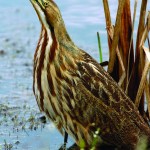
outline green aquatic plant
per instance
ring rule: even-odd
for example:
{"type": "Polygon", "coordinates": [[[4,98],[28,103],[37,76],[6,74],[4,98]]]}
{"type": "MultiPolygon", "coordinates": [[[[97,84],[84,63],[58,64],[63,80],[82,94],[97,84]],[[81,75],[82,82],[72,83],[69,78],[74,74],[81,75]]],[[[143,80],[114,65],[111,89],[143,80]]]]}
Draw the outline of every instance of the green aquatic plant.
{"type": "Polygon", "coordinates": [[[103,61],[103,58],[101,45],[100,35],[98,31],[97,34],[98,43],[99,53],[100,63],[104,62],[103,61]]]}

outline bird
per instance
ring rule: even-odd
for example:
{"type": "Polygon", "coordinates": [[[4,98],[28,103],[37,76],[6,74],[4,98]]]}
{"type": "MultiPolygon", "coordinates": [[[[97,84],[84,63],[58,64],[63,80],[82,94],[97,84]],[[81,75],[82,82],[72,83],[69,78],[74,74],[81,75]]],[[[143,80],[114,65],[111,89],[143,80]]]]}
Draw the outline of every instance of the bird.
{"type": "Polygon", "coordinates": [[[79,146],[81,141],[84,141],[86,149],[90,148],[96,131],[99,130],[98,137],[99,143],[105,143],[109,145],[113,145],[121,149],[135,149],[138,143],[143,136],[146,136],[149,142],[150,136],[150,132],[149,125],[144,120],[136,107],[132,101],[118,85],[114,80],[100,64],[85,51],[79,48],[72,40],[68,33],[60,11],[56,3],[52,0],[30,0],[38,16],[41,26],[41,33],[34,56],[33,77],[33,89],[36,100],[40,110],[45,113],[48,118],[53,122],[58,130],[62,135],[67,134],[72,137],[77,145],[79,146]]]}

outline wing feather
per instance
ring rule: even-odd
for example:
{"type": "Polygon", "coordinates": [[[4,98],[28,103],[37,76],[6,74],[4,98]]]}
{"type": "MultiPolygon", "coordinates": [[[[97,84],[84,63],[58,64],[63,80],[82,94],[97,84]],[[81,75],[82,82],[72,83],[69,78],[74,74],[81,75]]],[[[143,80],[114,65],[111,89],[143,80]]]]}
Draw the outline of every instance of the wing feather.
{"type": "Polygon", "coordinates": [[[140,133],[140,129],[143,133],[148,135],[150,133],[149,129],[140,115],[137,109],[133,103],[112,78],[96,61],[87,54],[85,54],[84,57],[85,60],[78,62],[78,69],[79,75],[78,73],[79,81],[76,87],[77,98],[76,108],[75,112],[80,112],[80,117],[77,117],[79,122],[81,122],[85,126],[92,127],[93,131],[100,127],[101,132],[101,136],[104,140],[109,142],[121,144],[126,143],[134,143],[137,139],[140,133]]]}
{"type": "Polygon", "coordinates": [[[99,99],[104,102],[107,106],[110,106],[114,104],[114,103],[118,103],[119,104],[123,102],[121,101],[127,101],[131,102],[130,106],[131,108],[129,109],[133,109],[134,107],[133,103],[131,101],[118,85],[108,73],[92,58],[87,54],[86,53],[84,57],[85,61],[80,61],[78,64],[78,70],[80,74],[80,80],[87,90],[95,97],[99,99]]]}

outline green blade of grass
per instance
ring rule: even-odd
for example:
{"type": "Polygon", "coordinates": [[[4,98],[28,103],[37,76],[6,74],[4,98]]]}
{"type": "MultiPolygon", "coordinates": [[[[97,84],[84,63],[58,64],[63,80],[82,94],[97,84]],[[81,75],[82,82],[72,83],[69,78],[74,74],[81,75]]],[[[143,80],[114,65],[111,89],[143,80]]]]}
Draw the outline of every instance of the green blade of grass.
{"type": "Polygon", "coordinates": [[[104,62],[103,61],[102,51],[100,38],[99,32],[97,32],[97,36],[98,42],[99,53],[100,63],[104,62]]]}

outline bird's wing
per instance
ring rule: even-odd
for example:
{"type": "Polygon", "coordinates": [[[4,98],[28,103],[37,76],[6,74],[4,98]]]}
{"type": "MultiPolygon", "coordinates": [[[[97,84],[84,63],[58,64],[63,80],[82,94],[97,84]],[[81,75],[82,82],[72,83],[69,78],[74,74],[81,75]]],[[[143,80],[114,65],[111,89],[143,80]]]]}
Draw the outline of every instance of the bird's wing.
{"type": "Polygon", "coordinates": [[[99,99],[109,106],[113,103],[117,103],[123,100],[129,99],[124,93],[118,85],[106,71],[92,58],[87,54],[85,53],[82,61],[78,62],[78,73],[80,80],[86,89],[95,97],[99,99]]]}
{"type": "Polygon", "coordinates": [[[115,141],[114,143],[118,142],[122,143],[121,136],[125,136],[124,140],[129,139],[128,137],[129,133],[134,133],[138,134],[137,124],[141,127],[138,127],[147,131],[148,129],[145,124],[144,120],[142,118],[139,114],[134,104],[133,103],[125,94],[117,84],[100,65],[87,54],[85,54],[84,58],[86,59],[79,62],[78,63],[78,75],[80,79],[76,88],[77,97],[76,98],[77,102],[76,103],[75,113],[78,119],[78,121],[87,127],[92,125],[94,122],[94,126],[93,130],[98,129],[96,128],[100,127],[103,136],[102,137],[107,141],[108,138],[115,141]],[[128,132],[123,132],[127,130],[128,128],[128,132]],[[109,131],[107,136],[107,130],[109,131]],[[114,138],[116,135],[117,139],[114,138]]]}
{"type": "Polygon", "coordinates": [[[87,54],[83,52],[82,58],[77,64],[78,83],[75,88],[76,92],[76,103],[74,113],[77,119],[76,120],[85,127],[88,131],[94,131],[100,128],[101,134],[102,139],[107,142],[112,142],[112,144],[120,145],[124,143],[134,143],[135,141],[134,139],[139,136],[140,133],[150,136],[150,132],[149,128],[139,113],[139,111],[131,100],[123,91],[112,78],[93,58],[87,54]]]}
{"type": "Polygon", "coordinates": [[[130,119],[135,122],[143,122],[144,124],[144,121],[140,115],[139,114],[138,110],[132,101],[123,91],[108,73],[94,60],[91,56],[86,53],[84,53],[83,58],[79,63],[78,61],[78,67],[79,85],[77,85],[78,94],[77,95],[79,100],[83,101],[83,99],[88,99],[88,103],[94,103],[93,107],[99,107],[96,109],[102,109],[103,107],[103,112],[100,113],[103,114],[106,112],[104,116],[106,115],[110,120],[112,116],[114,118],[111,120],[115,120],[116,123],[115,117],[118,117],[119,121],[121,116],[127,119],[131,118],[130,119]]]}

